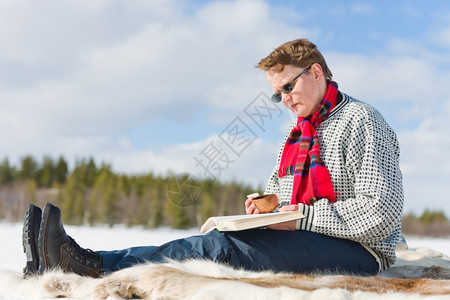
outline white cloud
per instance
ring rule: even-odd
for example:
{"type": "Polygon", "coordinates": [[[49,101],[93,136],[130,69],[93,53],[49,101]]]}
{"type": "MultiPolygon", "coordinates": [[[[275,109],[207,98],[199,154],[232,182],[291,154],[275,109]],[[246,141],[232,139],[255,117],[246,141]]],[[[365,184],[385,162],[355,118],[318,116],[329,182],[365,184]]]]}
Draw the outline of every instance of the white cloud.
{"type": "Polygon", "coordinates": [[[351,6],[351,11],[356,14],[361,15],[373,15],[376,13],[376,9],[375,8],[372,4],[366,3],[356,3],[351,6]]]}
{"type": "Polygon", "coordinates": [[[448,47],[450,47],[450,26],[443,28],[440,30],[431,32],[430,34],[433,41],[437,44],[441,46],[448,47]]]}
{"type": "MultiPolygon", "coordinates": [[[[32,5],[23,1],[0,3],[0,20],[9,25],[0,28],[0,68],[0,78],[6,78],[0,85],[0,139],[5,141],[0,154],[16,161],[25,154],[57,156],[63,154],[69,159],[92,156],[100,161],[109,160],[119,170],[163,169],[173,166],[158,163],[167,159],[175,167],[186,166],[184,155],[179,157],[169,149],[135,149],[131,139],[124,134],[130,129],[162,118],[177,124],[176,119],[189,120],[200,107],[209,109],[211,123],[226,125],[262,91],[268,89],[262,72],[253,68],[257,61],[290,36],[302,35],[308,32],[271,18],[271,8],[262,1],[210,2],[191,10],[189,6],[178,1],[135,1],[126,5],[116,1],[80,2],[47,1],[32,5]]],[[[174,149],[184,150],[185,145],[173,145],[174,149]]],[[[194,140],[205,138],[199,135],[194,140]]]]}
{"type": "MultiPolygon", "coordinates": [[[[420,214],[424,206],[433,209],[445,209],[447,216],[450,212],[448,205],[448,196],[450,193],[450,163],[447,158],[450,151],[450,141],[448,138],[450,131],[448,124],[450,113],[448,109],[442,113],[442,110],[435,112],[437,116],[431,119],[426,119],[422,121],[417,129],[404,130],[399,133],[399,138],[402,149],[401,164],[404,175],[405,191],[406,198],[405,209],[406,212],[412,211],[420,214]]],[[[445,105],[449,106],[450,100],[445,105]]]]}
{"type": "MultiPolygon", "coordinates": [[[[20,21],[20,28],[13,30],[16,42],[7,54],[7,47],[2,47],[5,59],[13,61],[27,69],[35,68],[36,76],[29,80],[34,83],[19,90],[11,90],[6,86],[2,99],[13,99],[18,105],[34,105],[40,113],[63,119],[57,126],[62,129],[81,115],[85,115],[82,126],[97,130],[109,128],[114,133],[116,126],[132,126],[137,123],[166,117],[168,111],[177,118],[192,114],[199,105],[219,111],[223,109],[241,109],[242,101],[253,97],[267,86],[262,80],[255,80],[254,64],[276,44],[275,40],[281,40],[295,29],[276,22],[271,22],[269,6],[260,1],[238,1],[234,2],[214,2],[206,5],[190,14],[183,14],[182,7],[178,10],[179,2],[148,6],[145,2],[137,2],[126,9],[121,15],[125,20],[116,20],[116,9],[124,8],[116,3],[103,2],[103,6],[97,5],[93,8],[87,4],[60,4],[54,8],[58,13],[41,12],[41,5],[33,8],[29,19],[38,23],[33,29],[27,31],[25,21],[20,21]],[[129,21],[135,15],[126,15],[130,10],[135,14],[139,7],[146,12],[138,14],[139,21],[129,21]],[[116,21],[124,26],[125,21],[132,23],[125,29],[115,25],[110,30],[106,28],[116,21]],[[37,19],[40,14],[47,21],[39,23],[37,19]],[[66,14],[67,18],[64,23],[59,22],[66,14]],[[149,18],[143,20],[145,13],[149,18]],[[34,36],[30,43],[29,36],[34,36]],[[162,10],[162,16],[157,15],[162,10]]],[[[9,46],[5,39],[1,45],[9,46]]],[[[22,119],[30,119],[27,114],[22,119]]]]}
{"type": "Polygon", "coordinates": [[[348,5],[341,3],[336,3],[336,5],[322,8],[320,12],[314,11],[314,13],[323,14],[324,9],[327,9],[330,15],[338,17],[350,17],[350,14],[366,16],[373,15],[376,13],[376,9],[372,4],[368,3],[355,3],[348,5]]]}
{"type": "Polygon", "coordinates": [[[10,147],[2,148],[4,154],[31,152],[63,139],[86,136],[94,142],[96,136],[116,136],[141,124],[167,118],[189,120],[200,107],[209,108],[212,116],[241,111],[245,105],[267,86],[259,71],[253,68],[257,61],[289,36],[306,32],[272,19],[269,6],[261,1],[210,2],[188,13],[180,2],[135,1],[126,5],[116,2],[105,1],[96,3],[47,1],[35,5],[20,1],[1,3],[0,14],[8,25],[0,29],[0,66],[6,80],[0,86],[0,107],[3,115],[0,139],[14,137],[10,147]],[[47,142],[41,147],[27,142],[34,139],[47,142]],[[16,77],[12,76],[18,70],[22,70],[16,77]]]}
{"type": "Polygon", "coordinates": [[[423,101],[423,99],[437,99],[442,96],[442,90],[435,87],[443,86],[450,79],[450,75],[438,69],[436,65],[431,62],[407,55],[392,55],[388,53],[374,56],[357,54],[335,53],[328,53],[327,57],[335,79],[349,92],[360,97],[364,97],[363,100],[374,102],[383,101],[423,101]]]}
{"type": "Polygon", "coordinates": [[[108,163],[108,159],[114,162],[114,168],[119,171],[135,174],[152,171],[158,174],[162,174],[166,175],[169,171],[176,174],[189,173],[200,178],[215,178],[222,181],[226,181],[237,180],[242,183],[247,184],[251,184],[255,186],[264,185],[269,177],[275,165],[277,152],[280,146],[277,142],[271,143],[259,138],[255,139],[238,157],[227,145],[216,136],[211,136],[206,139],[195,143],[173,145],[173,147],[157,149],[151,149],[139,151],[127,149],[120,151],[116,148],[109,152],[106,148],[99,149],[99,153],[108,163]],[[214,160],[208,161],[207,156],[201,153],[211,151],[209,147],[214,147],[222,158],[216,157],[214,160]],[[199,164],[195,158],[203,162],[199,164]]]}
{"type": "Polygon", "coordinates": [[[406,4],[407,5],[403,5],[401,10],[408,16],[416,18],[416,17],[420,17],[423,16],[424,12],[414,6],[406,4]]]}

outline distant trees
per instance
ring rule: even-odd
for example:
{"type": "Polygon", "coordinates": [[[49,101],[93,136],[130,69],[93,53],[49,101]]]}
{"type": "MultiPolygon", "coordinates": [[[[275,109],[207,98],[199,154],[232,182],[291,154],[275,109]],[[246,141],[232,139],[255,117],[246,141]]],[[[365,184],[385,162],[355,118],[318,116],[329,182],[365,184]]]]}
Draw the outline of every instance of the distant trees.
{"type": "Polygon", "coordinates": [[[0,185],[3,185],[12,183],[16,178],[16,172],[15,168],[10,165],[8,158],[6,158],[1,162],[0,167],[0,185]]]}
{"type": "Polygon", "coordinates": [[[411,213],[404,216],[402,220],[403,233],[407,235],[428,236],[434,237],[443,236],[450,236],[450,222],[442,211],[431,211],[426,209],[419,218],[411,213]]]}
{"type": "MultiPolygon", "coordinates": [[[[151,173],[138,175],[115,174],[110,165],[104,163],[97,165],[93,158],[77,160],[71,172],[66,161],[61,155],[56,161],[47,155],[40,161],[28,155],[21,159],[18,167],[13,166],[6,157],[0,163],[0,219],[12,221],[21,221],[27,204],[34,203],[42,207],[45,202],[53,202],[62,209],[64,223],[73,225],[122,224],[129,226],[139,225],[148,228],[156,228],[162,226],[168,226],[176,228],[187,228],[201,225],[209,216],[245,213],[243,204],[246,195],[256,191],[262,191],[262,187],[256,188],[234,182],[221,182],[208,179],[199,180],[185,175],[177,177],[173,174],[165,176],[157,176],[151,173]],[[183,185],[186,180],[190,181],[183,185]]],[[[420,217],[410,214],[403,216],[403,233],[409,235],[450,236],[450,223],[443,212],[426,210],[420,217]]]]}
{"type": "Polygon", "coordinates": [[[0,164],[0,207],[1,209],[0,218],[15,221],[21,219],[25,208],[28,203],[37,203],[43,196],[48,201],[53,201],[56,195],[55,190],[59,190],[65,183],[68,173],[68,168],[67,163],[63,157],[60,157],[57,162],[48,157],[44,158],[41,165],[33,156],[28,155],[21,159],[18,167],[11,165],[8,158],[4,158],[0,164]]]}
{"type": "Polygon", "coordinates": [[[20,160],[20,167],[18,168],[11,166],[8,158],[4,158],[0,165],[0,186],[10,184],[14,182],[23,182],[29,180],[35,181],[38,187],[45,187],[49,188],[57,184],[64,184],[68,175],[68,166],[66,161],[62,156],[55,162],[51,157],[44,157],[42,164],[39,164],[36,159],[29,155],[27,155],[20,160]]]}
{"type": "Polygon", "coordinates": [[[178,189],[170,186],[175,175],[157,176],[151,173],[139,175],[118,174],[113,172],[111,166],[104,164],[98,166],[92,158],[78,160],[70,173],[66,161],[62,156],[55,160],[50,157],[44,157],[40,162],[31,156],[26,156],[20,160],[19,167],[12,166],[6,157],[0,164],[0,218],[15,221],[20,221],[28,203],[35,203],[42,207],[45,202],[53,202],[62,209],[64,223],[73,225],[90,224],[88,225],[105,224],[112,225],[121,223],[130,226],[140,225],[146,228],[155,228],[161,226],[168,226],[176,228],[188,228],[201,225],[209,216],[230,213],[245,213],[243,205],[246,195],[255,191],[252,187],[233,182],[229,183],[223,183],[207,179],[190,182],[198,193],[196,201],[190,203],[191,191],[187,190],[179,191],[187,194],[179,196],[188,198],[188,203],[178,203],[169,197],[169,189],[178,189]]]}

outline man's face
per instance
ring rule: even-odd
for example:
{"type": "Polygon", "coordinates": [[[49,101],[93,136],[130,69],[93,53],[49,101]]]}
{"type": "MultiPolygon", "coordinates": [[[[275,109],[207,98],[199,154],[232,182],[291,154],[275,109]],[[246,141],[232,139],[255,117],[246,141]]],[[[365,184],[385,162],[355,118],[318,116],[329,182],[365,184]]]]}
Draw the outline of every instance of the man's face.
{"type": "Polygon", "coordinates": [[[281,66],[277,66],[266,72],[266,76],[269,83],[276,93],[281,93],[283,105],[300,117],[305,117],[311,115],[316,109],[325,94],[326,89],[326,85],[321,68],[319,64],[313,64],[310,70],[298,77],[293,83],[294,87],[290,93],[283,93],[281,90],[284,85],[290,82],[305,69],[291,65],[285,65],[283,71],[277,73],[276,71],[281,69],[281,66]]]}

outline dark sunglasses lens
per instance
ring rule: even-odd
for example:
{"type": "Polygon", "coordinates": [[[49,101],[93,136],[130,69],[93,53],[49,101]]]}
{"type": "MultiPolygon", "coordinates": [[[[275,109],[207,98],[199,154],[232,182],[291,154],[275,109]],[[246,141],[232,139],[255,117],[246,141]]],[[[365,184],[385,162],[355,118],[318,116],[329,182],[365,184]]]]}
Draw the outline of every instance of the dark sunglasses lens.
{"type": "Polygon", "coordinates": [[[288,83],[282,87],[281,91],[286,94],[290,94],[288,93],[292,92],[293,88],[293,84],[292,83],[288,83]]]}
{"type": "Polygon", "coordinates": [[[273,94],[271,98],[272,102],[277,103],[281,102],[282,99],[281,94],[274,93],[276,94],[273,94]]]}

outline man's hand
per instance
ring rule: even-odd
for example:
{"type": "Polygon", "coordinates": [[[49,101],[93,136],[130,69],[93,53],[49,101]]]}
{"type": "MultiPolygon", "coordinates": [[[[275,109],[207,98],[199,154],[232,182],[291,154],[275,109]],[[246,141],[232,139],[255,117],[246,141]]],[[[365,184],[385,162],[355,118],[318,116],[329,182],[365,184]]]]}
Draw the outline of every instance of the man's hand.
{"type": "MultiPolygon", "coordinates": [[[[284,230],[295,231],[296,229],[296,222],[294,219],[293,221],[289,221],[287,222],[270,225],[267,226],[268,229],[279,230],[284,230]]],[[[281,212],[294,211],[298,211],[298,205],[285,205],[287,206],[282,206],[279,211],[281,212]]]]}
{"type": "Polygon", "coordinates": [[[253,197],[249,196],[245,202],[245,207],[247,215],[248,214],[259,214],[260,212],[256,207],[254,204],[252,204],[253,197]]]}

